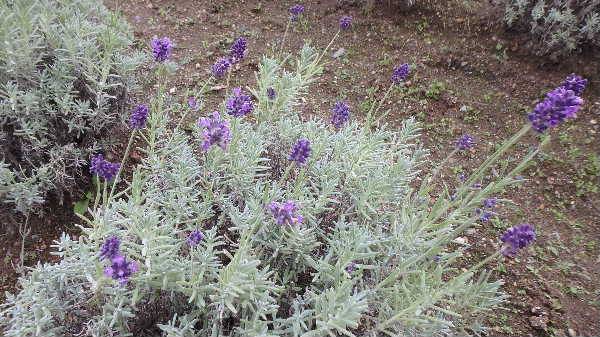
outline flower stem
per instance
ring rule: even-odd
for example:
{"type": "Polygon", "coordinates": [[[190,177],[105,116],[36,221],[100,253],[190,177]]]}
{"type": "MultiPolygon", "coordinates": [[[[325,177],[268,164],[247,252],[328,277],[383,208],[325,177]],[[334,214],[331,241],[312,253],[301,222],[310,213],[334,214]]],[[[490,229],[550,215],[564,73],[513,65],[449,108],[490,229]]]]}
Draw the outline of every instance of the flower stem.
{"type": "Polygon", "coordinates": [[[284,32],[283,38],[280,47],[279,55],[280,57],[283,51],[283,48],[286,38],[289,28],[290,24],[290,20],[288,20],[285,31],[284,32]]]}
{"type": "MultiPolygon", "coordinates": [[[[128,143],[126,150],[118,170],[117,174],[114,179],[113,182],[108,199],[108,203],[109,202],[111,201],[115,191],[117,182],[124,167],[127,161],[132,144],[136,133],[136,129],[134,129],[131,134],[128,143]]],[[[108,207],[108,204],[105,206],[108,207]]],[[[108,182],[105,183],[108,184],[108,182]]]]}
{"type": "Polygon", "coordinates": [[[369,112],[368,112],[365,124],[365,129],[369,129],[371,125],[373,117],[377,112],[380,108],[383,103],[387,98],[390,92],[394,85],[394,83],[392,83],[384,95],[384,96],[379,102],[379,104],[373,103],[370,108],[369,112]],[[377,110],[376,108],[374,112],[373,109],[376,106],[374,105],[378,105],[377,110]]]}

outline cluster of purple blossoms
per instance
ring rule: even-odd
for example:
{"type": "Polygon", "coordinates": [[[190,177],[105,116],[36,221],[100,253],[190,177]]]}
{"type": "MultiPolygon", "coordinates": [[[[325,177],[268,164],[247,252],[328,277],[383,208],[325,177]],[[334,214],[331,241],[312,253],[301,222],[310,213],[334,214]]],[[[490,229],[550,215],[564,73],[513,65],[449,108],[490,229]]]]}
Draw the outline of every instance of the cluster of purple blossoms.
{"type": "Polygon", "coordinates": [[[100,260],[108,259],[110,260],[115,257],[119,253],[120,241],[116,236],[113,236],[109,238],[105,240],[105,241],[101,247],[100,260]]]}
{"type": "Polygon", "coordinates": [[[254,108],[252,100],[249,95],[242,94],[242,88],[235,88],[233,91],[234,96],[227,99],[226,104],[226,112],[231,115],[236,116],[234,117],[244,116],[251,112],[254,108]]]}
{"type": "Polygon", "coordinates": [[[275,90],[272,88],[267,88],[267,97],[272,100],[275,98],[276,94],[275,90]]]}
{"type": "Polygon", "coordinates": [[[341,101],[337,103],[336,102],[335,107],[332,111],[333,113],[332,117],[331,122],[335,127],[339,129],[344,123],[348,121],[349,117],[349,106],[343,101],[341,101]]]}
{"type": "Polygon", "coordinates": [[[307,160],[312,150],[310,146],[310,142],[306,139],[300,139],[295,145],[289,157],[289,161],[294,161],[298,164],[304,164],[307,160]]]}
{"type": "Polygon", "coordinates": [[[111,277],[116,280],[119,280],[119,285],[123,286],[127,284],[131,275],[138,270],[138,265],[134,262],[127,261],[126,256],[119,254],[111,259],[111,266],[104,268],[104,273],[107,277],[111,277]]]}
{"type": "MultiPolygon", "coordinates": [[[[484,206],[490,210],[495,206],[497,202],[497,198],[488,198],[483,200],[483,202],[484,206]]],[[[494,213],[490,211],[484,211],[481,220],[484,222],[488,222],[494,215],[494,213]]]]}
{"type": "Polygon", "coordinates": [[[302,222],[302,216],[294,213],[297,209],[297,205],[292,201],[288,201],[281,203],[273,201],[268,207],[271,214],[275,218],[275,222],[279,225],[290,225],[302,222]]]}
{"type": "Polygon", "coordinates": [[[149,113],[147,106],[142,104],[142,105],[137,106],[132,112],[130,118],[129,124],[132,129],[143,129],[145,126],[148,116],[148,111],[149,113]]]}
{"type": "Polygon", "coordinates": [[[109,162],[104,159],[103,155],[99,154],[91,160],[91,166],[90,171],[92,174],[96,174],[100,177],[106,181],[110,181],[115,177],[118,172],[121,163],[113,163],[109,162]]]}
{"type": "Polygon", "coordinates": [[[245,55],[247,44],[247,40],[242,37],[240,38],[234,42],[231,48],[230,53],[232,63],[236,63],[243,59],[245,55]]]}
{"type": "Polygon", "coordinates": [[[201,107],[201,103],[195,98],[194,97],[190,97],[187,102],[190,109],[194,111],[198,111],[201,107]]]}
{"type": "Polygon", "coordinates": [[[576,95],[573,90],[568,90],[563,87],[560,87],[547,94],[547,98],[542,102],[537,104],[533,112],[528,113],[528,120],[532,123],[533,129],[543,134],[548,128],[555,127],[567,118],[576,118],[576,112],[581,108],[580,105],[583,104],[583,99],[576,95]]]}
{"type": "Polygon", "coordinates": [[[191,233],[188,238],[187,241],[190,246],[194,246],[198,245],[203,238],[204,237],[202,233],[199,231],[195,231],[191,233]]]}
{"type": "Polygon", "coordinates": [[[304,12],[304,8],[303,6],[295,5],[289,9],[290,14],[290,20],[293,22],[297,21],[299,15],[304,12]]]}
{"type": "Polygon", "coordinates": [[[391,78],[391,81],[397,84],[398,84],[403,81],[408,77],[410,69],[408,64],[403,64],[394,70],[393,74],[391,78]]]}
{"type": "Polygon", "coordinates": [[[230,57],[224,57],[220,59],[211,67],[211,71],[213,75],[214,76],[218,78],[222,77],[228,70],[231,66],[232,65],[232,61],[230,57]]]}
{"type": "Polygon", "coordinates": [[[212,145],[216,144],[224,150],[226,149],[226,145],[230,142],[231,138],[230,131],[230,125],[228,121],[220,119],[220,113],[216,111],[213,114],[212,118],[208,118],[204,117],[198,121],[198,125],[205,128],[205,129],[202,135],[204,141],[202,144],[203,151],[207,151],[212,145]]]}
{"type": "Polygon", "coordinates": [[[106,239],[101,248],[100,260],[109,259],[112,264],[104,269],[104,274],[107,276],[119,281],[120,285],[125,285],[127,284],[132,273],[138,270],[138,267],[136,263],[127,261],[124,255],[119,252],[120,242],[116,236],[109,237],[111,238],[106,239]]]}
{"type": "Polygon", "coordinates": [[[567,90],[569,90],[573,91],[575,95],[580,96],[583,92],[584,91],[588,81],[585,79],[573,73],[567,77],[561,86],[567,90]]]}
{"type": "Polygon", "coordinates": [[[351,27],[352,22],[352,18],[347,16],[343,16],[340,20],[339,22],[339,26],[341,30],[346,30],[351,27]]]}
{"type": "Polygon", "coordinates": [[[503,255],[516,255],[518,251],[525,248],[534,241],[536,237],[533,226],[526,224],[521,225],[509,228],[500,238],[501,241],[509,246],[503,249],[502,252],[503,255]]]}
{"type": "Polygon", "coordinates": [[[472,137],[468,134],[463,134],[455,143],[455,145],[458,149],[463,150],[467,150],[475,146],[477,144],[476,143],[472,137]]]}
{"type": "Polygon", "coordinates": [[[347,273],[351,274],[352,272],[358,268],[358,264],[357,264],[354,262],[351,263],[345,268],[347,273]]]}
{"type": "Polygon", "coordinates": [[[154,48],[152,53],[154,57],[157,62],[162,63],[166,60],[171,57],[171,51],[173,47],[172,41],[167,37],[162,38],[164,39],[155,39],[151,41],[151,46],[154,48]]]}

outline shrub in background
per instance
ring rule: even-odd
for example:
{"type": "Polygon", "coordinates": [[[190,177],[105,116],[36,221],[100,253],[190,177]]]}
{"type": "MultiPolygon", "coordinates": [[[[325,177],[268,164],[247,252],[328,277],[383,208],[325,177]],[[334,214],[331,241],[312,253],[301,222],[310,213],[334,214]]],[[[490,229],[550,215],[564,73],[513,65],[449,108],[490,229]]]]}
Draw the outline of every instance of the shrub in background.
{"type": "Polygon", "coordinates": [[[505,0],[501,2],[504,9],[504,20],[508,26],[520,31],[530,32],[534,51],[539,55],[549,55],[554,58],[566,55],[585,45],[600,49],[600,2],[595,0],[505,0]]]}
{"type": "MultiPolygon", "coordinates": [[[[174,130],[166,112],[179,108],[162,86],[147,109],[136,109],[131,117],[132,137],[139,134],[147,143],[141,165],[137,166],[127,188],[115,194],[114,179],[126,163],[110,163],[99,155],[93,158],[94,171],[103,190],[84,217],[83,234],[77,241],[65,235],[56,243],[61,263],[40,264],[21,280],[22,291],[8,296],[0,316],[5,336],[278,336],[431,336],[464,335],[483,332],[478,313],[497,307],[506,297],[498,291],[502,281],[491,281],[481,267],[499,256],[516,254],[536,239],[532,225],[515,226],[499,237],[497,251],[469,269],[457,270],[456,261],[464,254],[457,237],[476,222],[492,218],[494,206],[505,201],[492,196],[524,180],[518,176],[540,149],[534,149],[515,167],[487,181],[491,166],[532,128],[541,133],[574,116],[583,101],[574,92],[585,86],[585,81],[572,75],[529,114],[530,121],[467,177],[460,177],[449,191],[437,175],[450,157],[477,145],[470,135],[460,137],[449,157],[430,173],[423,172],[428,154],[417,143],[419,127],[411,118],[393,130],[382,124],[378,110],[392,88],[409,77],[410,67],[404,64],[390,74],[390,88],[378,104],[373,104],[363,127],[351,118],[351,107],[341,102],[334,104],[331,119],[301,119],[294,110],[322,70],[322,54],[306,44],[296,59],[263,56],[252,98],[237,87],[220,108],[228,113],[206,111],[190,135],[179,128],[187,113],[197,108],[197,96],[190,100],[174,130]]],[[[166,65],[160,63],[157,73],[166,75],[166,65]]]]}
{"type": "Polygon", "coordinates": [[[69,191],[84,171],[91,153],[99,149],[109,129],[121,120],[120,111],[128,91],[133,84],[133,72],[143,59],[142,54],[132,54],[129,48],[132,41],[126,21],[109,12],[98,0],[20,0],[0,2],[0,115],[0,202],[12,204],[17,212],[25,215],[40,210],[48,192],[53,192],[62,200],[63,193],[69,191]]]}

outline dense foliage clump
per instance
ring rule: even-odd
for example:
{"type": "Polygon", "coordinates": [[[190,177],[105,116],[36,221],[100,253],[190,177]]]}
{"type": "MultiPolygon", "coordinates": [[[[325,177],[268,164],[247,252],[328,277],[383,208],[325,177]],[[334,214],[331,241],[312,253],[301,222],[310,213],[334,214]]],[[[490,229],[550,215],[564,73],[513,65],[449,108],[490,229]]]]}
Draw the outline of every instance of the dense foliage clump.
{"type": "Polygon", "coordinates": [[[595,0],[503,0],[502,5],[504,9],[504,20],[508,26],[519,31],[531,33],[531,40],[535,53],[542,55],[549,55],[555,58],[569,54],[584,46],[590,46],[597,50],[600,46],[600,2],[595,0]]]}
{"type": "MultiPolygon", "coordinates": [[[[180,105],[160,85],[148,108],[133,110],[130,140],[121,163],[105,162],[99,153],[94,159],[98,190],[94,202],[82,216],[82,236],[75,240],[65,234],[55,245],[62,260],[54,264],[40,264],[20,280],[22,289],[15,295],[9,294],[0,315],[5,336],[166,336],[171,337],[270,336],[462,336],[486,332],[480,324],[481,312],[498,307],[504,300],[500,280],[491,280],[485,263],[516,255],[536,241],[534,225],[524,224],[512,227],[497,239],[495,251],[474,266],[459,266],[465,243],[455,239],[479,221],[485,223],[494,216],[493,207],[508,201],[493,196],[524,180],[520,174],[541,149],[535,148],[515,166],[490,174],[493,164],[528,132],[544,132],[574,117],[583,101],[573,95],[586,85],[574,74],[559,88],[561,100],[554,91],[521,130],[503,144],[477,168],[455,181],[443,182],[438,174],[451,157],[463,151],[475,151],[476,143],[470,135],[460,136],[448,158],[429,170],[426,151],[418,144],[419,125],[411,118],[392,128],[383,123],[380,107],[395,86],[402,85],[413,70],[406,64],[389,73],[390,88],[378,104],[373,104],[363,125],[351,117],[351,107],[342,102],[337,103],[330,119],[300,117],[297,107],[322,71],[324,53],[306,44],[296,56],[263,55],[256,76],[256,86],[245,96],[238,87],[220,108],[228,113],[202,111],[198,122],[185,131],[180,127],[189,112],[197,111],[201,95],[188,99],[188,106],[180,105]],[[136,135],[144,140],[143,157],[123,191],[114,190],[136,135]],[[180,120],[172,124],[167,110],[180,120]],[[543,121],[548,128],[536,128],[543,121]]],[[[168,75],[166,57],[157,59],[157,74],[168,75]]],[[[290,22],[295,23],[303,11],[294,6],[290,22]]],[[[229,68],[215,74],[204,85],[225,75],[229,68]]],[[[339,34],[350,27],[340,26],[328,48],[339,34]]]]}
{"type": "Polygon", "coordinates": [[[17,212],[25,215],[40,210],[49,192],[55,194],[60,201],[64,193],[69,191],[87,169],[90,155],[101,148],[108,130],[121,120],[120,112],[128,91],[133,84],[133,72],[142,60],[142,54],[132,54],[129,49],[132,41],[126,22],[108,11],[99,0],[20,0],[0,2],[0,113],[0,202],[6,203],[17,212]]]}

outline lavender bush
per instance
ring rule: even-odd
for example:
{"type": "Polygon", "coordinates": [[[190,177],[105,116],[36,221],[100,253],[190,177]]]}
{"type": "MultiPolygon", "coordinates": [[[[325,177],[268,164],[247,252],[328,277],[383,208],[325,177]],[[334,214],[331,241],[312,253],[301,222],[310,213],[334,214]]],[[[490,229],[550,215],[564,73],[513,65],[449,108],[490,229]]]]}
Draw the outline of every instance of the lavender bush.
{"type": "Polygon", "coordinates": [[[513,29],[520,31],[528,32],[531,38],[531,42],[535,53],[542,55],[549,55],[554,58],[567,55],[586,45],[596,49],[600,46],[600,2],[591,0],[576,0],[572,1],[562,0],[551,1],[547,0],[506,0],[498,2],[504,9],[504,22],[513,29]]]}
{"type": "Polygon", "coordinates": [[[127,23],[107,10],[100,2],[93,0],[45,0],[0,1],[0,37],[3,42],[0,46],[0,171],[0,202],[23,215],[40,210],[48,193],[55,193],[60,201],[64,192],[69,192],[87,170],[88,159],[105,144],[107,131],[121,120],[120,112],[128,92],[134,84],[132,73],[143,59],[143,55],[132,53],[127,49],[133,43],[127,23]]]}
{"type": "MultiPolygon", "coordinates": [[[[532,151],[519,164],[492,181],[484,179],[493,164],[532,127],[529,122],[474,171],[452,187],[452,198],[438,177],[439,167],[427,174],[427,151],[418,145],[419,125],[410,118],[394,129],[371,119],[366,128],[353,118],[333,126],[330,120],[300,117],[294,108],[323,69],[318,51],[307,44],[291,64],[265,55],[257,72],[257,88],[249,88],[256,100],[252,110],[238,116],[216,112],[210,117],[201,117],[192,136],[172,126],[164,108],[172,106],[162,87],[152,101],[145,129],[132,129],[146,140],[145,155],[124,191],[104,193],[83,216],[82,235],[76,241],[65,234],[56,244],[61,263],[39,265],[20,281],[23,290],[7,297],[0,318],[6,336],[227,336],[463,336],[486,331],[479,323],[480,312],[498,307],[506,297],[499,291],[502,281],[491,281],[489,272],[481,269],[485,263],[517,254],[535,241],[534,225],[517,226],[498,237],[496,252],[469,269],[458,271],[455,264],[464,252],[455,239],[481,218],[480,206],[489,209],[506,200],[493,197],[508,187],[523,181],[518,175],[539,150],[532,151]],[[433,192],[436,185],[443,193],[433,192]]],[[[560,104],[542,113],[571,109],[560,104]]],[[[476,144],[462,140],[470,149],[476,144]]],[[[462,149],[456,148],[449,157],[462,149]]]]}

